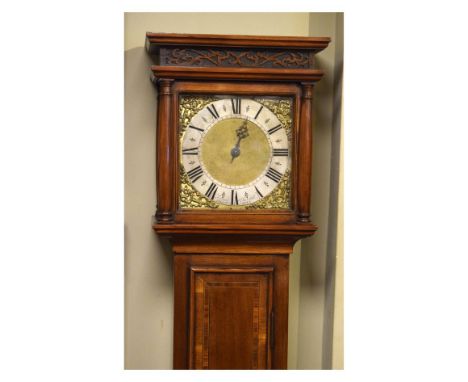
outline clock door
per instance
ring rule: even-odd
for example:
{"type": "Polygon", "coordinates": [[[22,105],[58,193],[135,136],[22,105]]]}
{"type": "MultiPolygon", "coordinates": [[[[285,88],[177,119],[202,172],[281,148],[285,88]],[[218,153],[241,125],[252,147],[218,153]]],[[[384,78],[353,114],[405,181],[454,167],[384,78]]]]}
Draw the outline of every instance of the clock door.
{"type": "MultiPolygon", "coordinates": [[[[175,245],[174,280],[174,369],[285,369],[287,365],[288,266],[289,254],[267,254],[260,256],[253,254],[242,255],[221,253],[231,248],[223,247],[222,243],[205,244],[198,242],[194,245],[187,243],[175,245]],[[205,252],[193,254],[197,250],[205,252]]],[[[253,249],[238,243],[234,251],[247,253],[253,249]]],[[[275,251],[272,245],[268,250],[275,251]]]]}
{"type": "Polygon", "coordinates": [[[269,369],[271,365],[270,342],[273,271],[273,267],[253,267],[247,268],[191,267],[191,296],[190,300],[191,334],[190,368],[199,369],[269,369]]]}

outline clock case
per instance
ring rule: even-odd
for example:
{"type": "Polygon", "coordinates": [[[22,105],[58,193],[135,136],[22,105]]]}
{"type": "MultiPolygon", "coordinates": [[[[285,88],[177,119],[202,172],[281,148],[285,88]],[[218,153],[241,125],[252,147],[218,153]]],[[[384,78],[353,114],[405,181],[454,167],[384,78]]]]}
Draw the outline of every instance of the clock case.
{"type": "Polygon", "coordinates": [[[151,66],[151,78],[158,90],[156,155],[157,169],[157,208],[152,228],[160,235],[170,240],[174,256],[174,368],[286,369],[287,361],[288,263],[295,241],[314,234],[318,227],[310,222],[311,171],[312,165],[312,105],[314,84],[322,78],[323,72],[315,67],[315,54],[326,48],[331,40],[326,37],[285,37],[146,33],[146,48],[155,65],[151,66]],[[293,98],[292,154],[291,161],[291,210],[238,210],[182,209],[178,207],[179,183],[179,99],[180,95],[223,95],[243,97],[262,96],[272,97],[285,96],[293,98]],[[200,296],[215,296],[221,291],[212,285],[223,285],[223,300],[238,297],[253,304],[255,312],[231,312],[225,303],[205,306],[200,296]],[[250,333],[240,339],[211,332],[212,328],[227,325],[226,321],[234,322],[236,332],[250,333]],[[246,285],[256,285],[250,293],[248,288],[239,288],[246,285]],[[211,311],[208,317],[203,309],[211,311]]]}

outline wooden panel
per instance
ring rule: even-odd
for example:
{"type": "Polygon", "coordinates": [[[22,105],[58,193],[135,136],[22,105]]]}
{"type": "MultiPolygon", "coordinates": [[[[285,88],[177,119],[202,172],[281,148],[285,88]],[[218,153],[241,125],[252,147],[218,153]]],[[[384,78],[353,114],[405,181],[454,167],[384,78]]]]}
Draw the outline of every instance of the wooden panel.
{"type": "Polygon", "coordinates": [[[272,286],[272,276],[273,268],[269,267],[253,268],[237,268],[191,267],[191,336],[191,350],[190,368],[201,369],[268,369],[271,365],[268,325],[271,312],[272,286]]]}
{"type": "Polygon", "coordinates": [[[172,66],[152,65],[151,69],[154,77],[153,82],[159,79],[183,79],[224,80],[238,80],[283,81],[299,81],[318,82],[322,77],[324,73],[322,70],[314,69],[284,69],[262,68],[250,68],[246,67],[238,68],[210,67],[184,67],[172,66]]]}
{"type": "Polygon", "coordinates": [[[244,83],[234,82],[207,82],[185,81],[176,81],[173,87],[175,93],[180,94],[194,93],[205,94],[225,94],[248,95],[264,95],[266,94],[276,96],[300,96],[301,90],[299,86],[295,84],[283,83],[276,83],[273,85],[268,83],[242,82],[244,83]]]}
{"type": "Polygon", "coordinates": [[[239,240],[227,237],[214,237],[211,241],[198,237],[188,237],[186,238],[177,239],[172,242],[172,247],[174,254],[201,254],[206,255],[213,254],[218,255],[222,253],[226,255],[260,255],[289,254],[293,252],[293,243],[289,242],[284,242],[270,240],[262,242],[257,240],[251,241],[245,239],[239,240]]]}
{"type": "Polygon", "coordinates": [[[256,237],[260,235],[274,237],[275,235],[282,238],[288,237],[292,237],[294,241],[300,238],[314,234],[317,229],[316,225],[310,223],[300,224],[258,224],[253,218],[256,215],[248,215],[252,217],[251,224],[223,224],[223,222],[218,222],[210,224],[206,223],[202,224],[179,224],[175,225],[161,224],[153,224],[153,229],[160,234],[170,237],[193,235],[218,235],[219,238],[222,235],[242,235],[244,239],[250,236],[256,237]]]}
{"type": "MultiPolygon", "coordinates": [[[[211,308],[211,320],[217,324],[209,336],[214,342],[206,342],[209,356],[215,357],[208,361],[208,368],[246,368],[287,369],[288,279],[288,261],[290,249],[285,249],[284,254],[267,255],[211,254],[205,255],[175,254],[174,259],[174,369],[196,368],[196,359],[203,363],[203,355],[196,357],[195,352],[196,329],[205,327],[195,322],[205,319],[200,307],[206,306],[204,298],[197,293],[196,279],[200,290],[205,290],[215,306],[211,308]],[[240,345],[235,341],[242,341],[250,348],[249,359],[233,351],[240,345]],[[239,336],[221,337],[217,334],[221,330],[226,333],[226,326],[231,329],[231,333],[239,333],[239,336]],[[258,335],[253,329],[247,330],[242,327],[248,321],[252,324],[258,322],[258,335]],[[266,333],[271,335],[271,342],[265,346],[263,338],[266,324],[266,333]],[[259,308],[258,319],[254,318],[254,301],[259,308]],[[274,326],[269,319],[269,311],[274,312],[274,326]],[[227,283],[227,286],[207,285],[208,283],[227,283]],[[254,363],[255,343],[257,348],[257,356],[254,363]],[[241,284],[258,283],[256,287],[241,284]],[[257,290],[258,298],[254,297],[257,290]],[[236,314],[231,312],[236,309],[236,314]]],[[[197,350],[199,354],[203,354],[203,340],[197,350]]],[[[183,252],[184,243],[178,243],[179,249],[183,252]]],[[[198,332],[199,343],[202,337],[198,332]]]]}

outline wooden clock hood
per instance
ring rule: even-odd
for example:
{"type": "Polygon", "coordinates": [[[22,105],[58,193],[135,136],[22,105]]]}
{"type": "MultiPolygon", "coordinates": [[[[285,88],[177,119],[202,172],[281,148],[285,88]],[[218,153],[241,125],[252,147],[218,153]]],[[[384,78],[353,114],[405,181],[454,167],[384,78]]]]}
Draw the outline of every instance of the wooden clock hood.
{"type": "Polygon", "coordinates": [[[315,68],[315,54],[326,48],[331,40],[327,37],[289,37],[194,34],[147,33],[145,46],[155,65],[151,66],[152,79],[159,89],[158,144],[158,171],[157,182],[158,210],[153,228],[161,235],[171,237],[194,235],[234,235],[261,236],[290,238],[294,241],[314,233],[317,227],[310,223],[309,215],[312,148],[311,123],[311,108],[314,84],[324,75],[323,71],[315,68]],[[189,89],[195,81],[211,84],[213,92],[220,88],[221,83],[230,83],[233,90],[246,93],[253,92],[272,91],[276,94],[287,94],[294,85],[298,89],[296,110],[298,147],[296,162],[302,164],[295,169],[293,193],[295,216],[282,214],[239,215],[234,212],[213,220],[212,215],[201,213],[191,218],[177,211],[175,162],[177,154],[174,149],[175,143],[171,133],[176,129],[176,94],[174,90],[178,82],[186,82],[189,89]]]}

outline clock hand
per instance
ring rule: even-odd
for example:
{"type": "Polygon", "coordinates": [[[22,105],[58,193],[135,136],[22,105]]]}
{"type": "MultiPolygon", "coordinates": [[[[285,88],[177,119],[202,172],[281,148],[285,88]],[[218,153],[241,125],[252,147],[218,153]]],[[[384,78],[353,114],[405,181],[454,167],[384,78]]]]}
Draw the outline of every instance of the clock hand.
{"type": "Polygon", "coordinates": [[[232,155],[231,163],[232,163],[234,159],[240,155],[240,141],[245,138],[249,136],[248,132],[247,121],[243,121],[245,122],[237,129],[236,130],[236,134],[238,139],[235,145],[231,150],[231,157],[232,155]]]}

